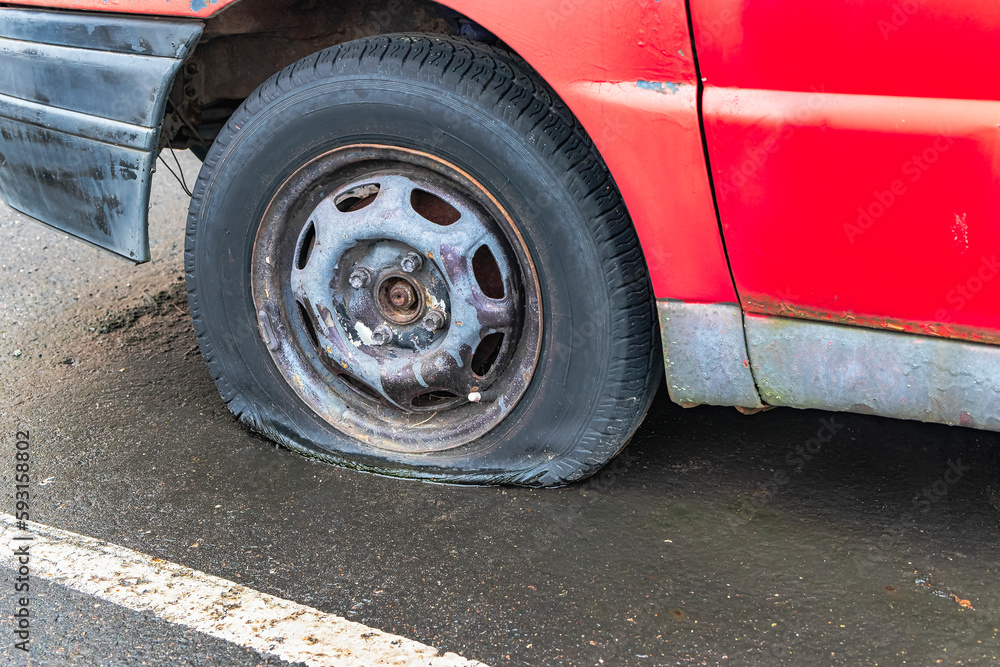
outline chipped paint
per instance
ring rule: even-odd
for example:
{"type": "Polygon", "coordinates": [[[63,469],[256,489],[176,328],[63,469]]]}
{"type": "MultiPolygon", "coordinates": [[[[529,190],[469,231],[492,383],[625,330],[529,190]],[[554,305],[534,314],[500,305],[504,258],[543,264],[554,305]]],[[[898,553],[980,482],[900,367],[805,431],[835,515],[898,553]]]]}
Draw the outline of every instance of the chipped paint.
{"type": "Polygon", "coordinates": [[[1000,333],[969,326],[945,322],[926,322],[844,311],[826,310],[793,304],[783,298],[766,295],[741,295],[743,306],[747,313],[778,316],[783,318],[806,320],[916,334],[988,344],[1000,344],[1000,333]]]}
{"type": "Polygon", "coordinates": [[[209,5],[213,5],[217,4],[218,0],[190,0],[190,7],[191,11],[197,13],[201,12],[206,9],[209,5]]]}
{"type": "Polygon", "coordinates": [[[680,84],[669,82],[661,82],[655,81],[639,80],[636,84],[637,87],[641,89],[648,90],[663,94],[676,94],[680,89],[680,84]]]}
{"type": "MultiPolygon", "coordinates": [[[[48,8],[111,13],[143,14],[155,16],[204,17],[215,15],[223,8],[239,0],[189,0],[185,1],[165,0],[17,0],[16,4],[48,8]]],[[[94,28],[87,26],[87,34],[93,34],[94,28]]],[[[137,42],[140,47],[143,43],[137,42]]]]}
{"type": "MultiPolygon", "coordinates": [[[[520,376],[503,385],[504,402],[484,405],[480,413],[457,412],[473,384],[494,383],[505,367],[504,355],[512,355],[522,337],[511,334],[522,318],[519,299],[525,297],[537,318],[530,321],[531,342],[540,341],[540,311],[535,290],[526,296],[511,249],[493,242],[482,230],[494,230],[468,200],[439,185],[433,171],[421,176],[420,186],[459,212],[458,220],[447,226],[436,224],[413,208],[411,190],[417,185],[406,177],[380,172],[347,184],[322,200],[308,217],[313,231],[295,230],[296,234],[314,233],[315,243],[302,266],[274,255],[286,227],[270,221],[287,221],[285,211],[298,200],[293,196],[275,196],[254,244],[253,266],[255,300],[270,286],[289,279],[294,298],[276,319],[287,337],[301,316],[311,317],[319,357],[271,352],[285,378],[301,375],[305,386],[289,382],[303,401],[336,428],[380,449],[418,453],[447,450],[486,431],[493,420],[515,404],[527,385],[520,376]],[[392,344],[375,345],[376,324],[386,327],[391,318],[380,301],[383,283],[401,276],[413,285],[423,309],[442,313],[443,326],[428,327],[420,317],[394,322],[392,344]],[[480,289],[469,259],[484,244],[489,248],[503,282],[503,297],[490,298],[480,289]],[[483,377],[474,374],[475,352],[488,331],[505,332],[503,347],[483,377]],[[359,209],[340,211],[336,196],[376,179],[380,186],[376,197],[359,209]],[[394,409],[353,413],[345,409],[358,391],[394,409]],[[431,260],[409,271],[399,263],[415,251],[431,260]],[[362,265],[373,273],[368,285],[352,285],[351,275],[362,265]],[[343,216],[351,216],[352,234],[344,235],[343,216]],[[273,272],[273,266],[291,266],[290,275],[273,272]]],[[[371,145],[355,145],[331,151],[300,170],[304,178],[289,183],[287,192],[298,192],[313,176],[350,165],[374,155],[398,155],[403,149],[371,145]]],[[[538,354],[530,354],[529,378],[538,354]]],[[[288,252],[304,245],[305,237],[288,252]]]]}
{"type": "Polygon", "coordinates": [[[412,364],[412,368],[414,376],[417,382],[423,387],[427,388],[429,386],[426,382],[423,377],[422,370],[422,361],[418,359],[412,364]]]}
{"type": "Polygon", "coordinates": [[[967,223],[967,213],[956,213],[951,227],[953,246],[957,253],[964,256],[969,252],[969,227],[967,223]]]}
{"type": "MultiPolygon", "coordinates": [[[[374,343],[373,333],[371,329],[358,319],[355,323],[354,328],[359,337],[360,341],[352,339],[350,340],[356,347],[360,347],[362,344],[372,346],[374,343]]],[[[330,327],[334,326],[331,320],[330,327]]]]}

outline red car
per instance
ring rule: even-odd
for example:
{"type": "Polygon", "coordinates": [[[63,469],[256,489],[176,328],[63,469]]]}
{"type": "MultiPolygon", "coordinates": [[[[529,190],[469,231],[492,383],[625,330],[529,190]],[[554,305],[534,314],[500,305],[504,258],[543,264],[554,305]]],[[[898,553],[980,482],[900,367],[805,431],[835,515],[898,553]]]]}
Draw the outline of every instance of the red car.
{"type": "Polygon", "coordinates": [[[664,369],[671,398],[682,405],[823,408],[1000,430],[1000,76],[1000,4],[978,0],[868,0],[850,4],[730,0],[342,0],[19,0],[0,7],[0,195],[17,210],[133,262],[148,261],[147,216],[151,171],[162,148],[189,148],[203,159],[187,222],[186,272],[195,331],[223,399],[247,426],[309,456],[357,468],[447,482],[559,485],[584,477],[619,452],[643,419],[664,369]]]}

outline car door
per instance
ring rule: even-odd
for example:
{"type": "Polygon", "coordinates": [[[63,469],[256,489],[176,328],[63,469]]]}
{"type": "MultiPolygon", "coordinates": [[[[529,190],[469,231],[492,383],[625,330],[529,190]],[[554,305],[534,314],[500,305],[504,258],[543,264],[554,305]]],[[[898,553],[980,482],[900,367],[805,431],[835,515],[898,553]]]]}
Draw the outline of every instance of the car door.
{"type": "Polygon", "coordinates": [[[852,0],[841,4],[785,0],[690,0],[694,33],[703,84],[704,125],[724,237],[740,299],[746,312],[819,320],[977,341],[1000,342],[1000,265],[996,262],[1000,242],[1000,200],[997,177],[1000,142],[1000,48],[1000,4],[973,0],[852,0]]]}

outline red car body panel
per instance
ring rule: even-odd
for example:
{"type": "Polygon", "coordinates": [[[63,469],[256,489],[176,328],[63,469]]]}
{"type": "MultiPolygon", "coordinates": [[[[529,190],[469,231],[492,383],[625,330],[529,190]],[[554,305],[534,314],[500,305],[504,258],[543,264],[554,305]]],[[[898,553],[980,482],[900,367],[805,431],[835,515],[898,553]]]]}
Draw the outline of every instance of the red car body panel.
{"type": "Polygon", "coordinates": [[[698,55],[705,86],[703,106],[708,146],[728,252],[743,307],[750,312],[829,321],[996,343],[1000,342],[1000,267],[996,257],[1000,242],[1000,193],[997,186],[1000,149],[1000,103],[999,54],[995,39],[1000,32],[1000,5],[972,0],[875,0],[842,4],[690,0],[698,55]]]}
{"type": "MultiPolygon", "coordinates": [[[[496,3],[477,0],[446,0],[440,3],[464,14],[489,29],[527,60],[562,97],[594,140],[620,188],[643,245],[656,296],[695,302],[736,302],[736,295],[727,263],[713,203],[697,111],[697,80],[684,3],[680,0],[604,0],[596,3],[579,0],[510,0],[496,3]]],[[[215,14],[234,0],[18,0],[17,4],[71,9],[205,17],[215,14]]]]}
{"type": "Polygon", "coordinates": [[[517,0],[485,3],[478,0],[448,0],[443,3],[490,29],[522,56],[552,85],[586,128],[607,163],[628,206],[644,250],[656,297],[698,302],[736,302],[736,298],[720,235],[707,173],[697,109],[697,79],[684,3],[679,0],[615,0],[598,2],[517,0]]]}
{"type": "Polygon", "coordinates": [[[206,18],[217,13],[226,6],[239,0],[16,0],[12,5],[34,6],[44,8],[83,11],[117,12],[124,13],[169,16],[206,18]]]}

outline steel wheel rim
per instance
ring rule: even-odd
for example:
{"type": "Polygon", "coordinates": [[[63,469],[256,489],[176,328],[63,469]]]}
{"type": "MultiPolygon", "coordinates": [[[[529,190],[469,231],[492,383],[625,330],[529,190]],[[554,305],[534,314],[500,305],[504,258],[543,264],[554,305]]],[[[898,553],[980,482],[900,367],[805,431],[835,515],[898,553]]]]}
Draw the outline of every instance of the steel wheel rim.
{"type": "Polygon", "coordinates": [[[522,399],[537,364],[541,346],[542,318],[538,277],[527,246],[511,216],[487,189],[456,165],[426,153],[392,146],[360,144],[342,147],[315,158],[295,172],[278,189],[260,223],[252,251],[251,280],[260,333],[280,375],[313,412],[335,428],[375,448],[417,453],[448,450],[470,443],[500,425],[522,399]]]}

